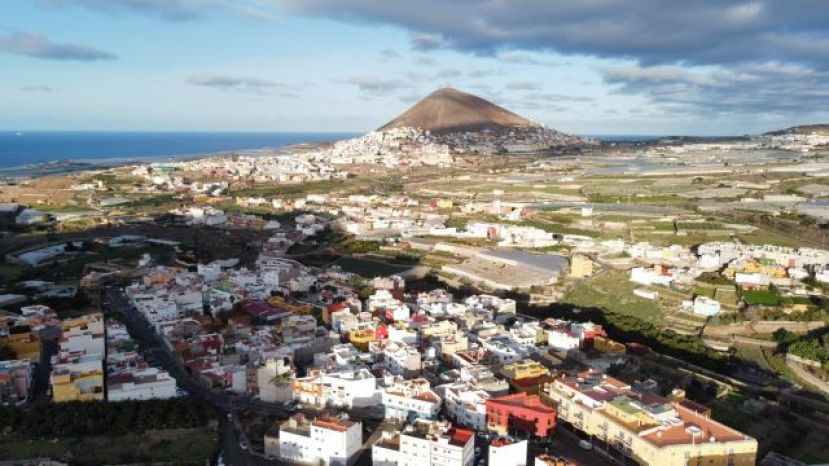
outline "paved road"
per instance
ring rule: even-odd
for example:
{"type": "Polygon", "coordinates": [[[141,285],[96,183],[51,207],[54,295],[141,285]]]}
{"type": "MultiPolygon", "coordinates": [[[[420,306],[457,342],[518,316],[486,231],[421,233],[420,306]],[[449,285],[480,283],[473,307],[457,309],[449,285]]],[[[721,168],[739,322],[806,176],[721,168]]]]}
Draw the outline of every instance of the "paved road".
{"type": "Polygon", "coordinates": [[[39,332],[39,337],[42,343],[41,354],[40,360],[34,374],[33,386],[31,398],[34,403],[49,401],[48,390],[50,382],[51,367],[51,357],[57,354],[59,346],[58,342],[61,332],[60,326],[52,326],[44,329],[39,332]]]}
{"type": "MultiPolygon", "coordinates": [[[[103,304],[111,310],[120,314],[132,335],[139,340],[146,354],[156,360],[176,380],[179,387],[188,392],[188,396],[207,401],[220,410],[220,430],[223,439],[225,464],[234,466],[255,465],[268,465],[285,464],[274,460],[270,460],[248,449],[241,449],[240,444],[245,437],[243,430],[236,421],[228,422],[226,414],[242,410],[250,410],[260,413],[274,414],[286,418],[291,414],[279,404],[270,403],[245,396],[231,394],[214,390],[200,383],[190,375],[157,334],[147,320],[133,308],[119,288],[111,287],[106,290],[103,304]]],[[[368,425],[376,427],[377,422],[382,416],[382,407],[373,406],[365,408],[347,409],[351,419],[363,421],[368,425]]],[[[299,411],[309,416],[315,416],[320,414],[319,410],[307,408],[299,411]]]]}
{"type": "Polygon", "coordinates": [[[229,422],[226,415],[235,409],[255,409],[261,412],[288,415],[280,406],[254,400],[236,397],[210,389],[194,379],[176,359],[143,316],[133,309],[121,291],[116,288],[108,288],[105,293],[104,306],[121,315],[131,334],[140,341],[146,354],[156,360],[176,380],[179,387],[188,392],[188,396],[209,402],[220,411],[219,422],[219,431],[222,437],[224,461],[226,465],[235,466],[260,465],[276,465],[280,463],[263,458],[246,449],[241,448],[240,443],[244,439],[244,435],[236,423],[229,422]]]}

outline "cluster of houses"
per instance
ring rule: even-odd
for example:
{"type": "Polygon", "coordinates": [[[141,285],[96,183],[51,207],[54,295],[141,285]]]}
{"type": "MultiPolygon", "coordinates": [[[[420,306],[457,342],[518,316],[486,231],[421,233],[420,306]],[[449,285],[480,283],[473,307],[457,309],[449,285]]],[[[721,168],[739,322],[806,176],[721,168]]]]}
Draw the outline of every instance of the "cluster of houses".
{"type": "MultiPolygon", "coordinates": [[[[490,456],[521,460],[502,464],[526,464],[527,444],[522,438],[546,438],[560,418],[591,435],[597,424],[613,424],[623,438],[638,437],[626,454],[666,460],[663,464],[684,464],[686,458],[728,457],[735,464],[750,464],[756,452],[756,442],[709,419],[700,407],[687,400],[661,398],[653,393],[641,393],[599,372],[608,362],[600,357],[589,373],[574,372],[561,366],[569,357],[587,361],[586,351],[613,356],[625,352],[625,346],[611,341],[599,325],[554,319],[538,320],[517,314],[515,300],[489,295],[472,295],[459,300],[443,288],[407,294],[404,280],[398,276],[363,279],[335,268],[313,269],[264,250],[254,269],[239,268],[235,261],[221,261],[196,267],[196,271],[159,267],[144,270],[139,281],[123,289],[130,302],[164,340],[170,349],[203,384],[213,388],[290,406],[376,412],[399,426],[396,431],[383,433],[372,446],[373,461],[383,464],[431,464],[468,466],[481,454],[473,449],[476,433],[491,435],[490,456]],[[225,312],[227,325],[218,325],[214,316],[225,312]],[[596,387],[601,380],[613,386],[600,393],[596,387]],[[587,419],[574,413],[581,408],[596,418],[587,419]],[[359,296],[369,286],[373,292],[359,296]]],[[[352,459],[364,443],[362,424],[345,416],[312,418],[298,412],[265,436],[266,454],[292,461],[337,464],[352,459]]],[[[132,365],[143,376],[141,364],[130,363],[129,348],[121,348],[107,365],[120,367],[132,365]]],[[[111,340],[120,341],[123,332],[113,327],[111,340]]],[[[554,461],[549,455],[538,461],[554,461]]]]}
{"type": "MultiPolygon", "coordinates": [[[[709,242],[697,246],[694,250],[681,246],[659,247],[644,243],[638,243],[626,248],[625,252],[632,258],[646,265],[630,268],[630,281],[645,287],[657,286],[691,288],[703,273],[715,273],[730,283],[744,290],[766,290],[772,287],[791,296],[807,296],[815,292],[808,283],[811,279],[821,283],[829,282],[829,251],[807,248],[795,248],[767,245],[755,245],[736,242],[709,242]]],[[[709,316],[719,314],[722,303],[708,296],[697,296],[691,301],[684,302],[683,307],[698,315],[709,316]]],[[[655,299],[658,294],[658,288],[643,289],[633,291],[642,298],[655,299]]]]}
{"type": "Polygon", "coordinates": [[[320,180],[343,179],[348,178],[348,172],[334,167],[323,159],[306,153],[297,154],[241,155],[230,157],[215,157],[191,160],[147,164],[135,166],[130,173],[145,180],[153,189],[179,193],[202,194],[217,196],[226,191],[230,181],[238,182],[259,183],[274,182],[286,184],[294,184],[320,180]]]}

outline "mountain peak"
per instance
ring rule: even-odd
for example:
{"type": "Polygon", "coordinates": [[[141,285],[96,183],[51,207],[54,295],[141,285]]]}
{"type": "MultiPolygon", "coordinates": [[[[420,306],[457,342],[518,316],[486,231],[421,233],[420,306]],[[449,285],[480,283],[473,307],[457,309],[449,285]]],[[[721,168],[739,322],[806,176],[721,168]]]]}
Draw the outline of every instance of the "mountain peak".
{"type": "Polygon", "coordinates": [[[402,114],[379,129],[380,131],[403,127],[412,127],[430,131],[436,134],[490,130],[498,131],[516,127],[524,127],[535,126],[532,122],[510,111],[477,96],[449,87],[445,87],[437,90],[422,99],[402,114]]]}

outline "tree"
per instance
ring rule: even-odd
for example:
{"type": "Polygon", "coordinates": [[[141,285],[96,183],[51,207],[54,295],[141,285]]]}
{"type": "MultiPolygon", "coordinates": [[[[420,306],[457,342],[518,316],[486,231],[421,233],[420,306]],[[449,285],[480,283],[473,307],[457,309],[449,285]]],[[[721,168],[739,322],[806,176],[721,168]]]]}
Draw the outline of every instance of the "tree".
{"type": "Polygon", "coordinates": [[[0,361],[12,360],[16,360],[18,356],[15,350],[9,345],[0,345],[0,361]]]}

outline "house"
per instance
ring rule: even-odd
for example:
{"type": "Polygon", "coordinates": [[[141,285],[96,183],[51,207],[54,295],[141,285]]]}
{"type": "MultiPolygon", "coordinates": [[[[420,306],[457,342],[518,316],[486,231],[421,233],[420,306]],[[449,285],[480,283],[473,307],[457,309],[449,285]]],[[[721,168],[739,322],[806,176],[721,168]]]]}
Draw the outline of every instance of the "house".
{"type": "Polygon", "coordinates": [[[473,431],[454,427],[448,423],[436,421],[416,420],[397,433],[384,433],[378,441],[372,447],[372,461],[375,466],[379,465],[388,466],[394,465],[401,466],[471,466],[474,460],[474,444],[475,436],[473,431]]]}
{"type": "Polygon", "coordinates": [[[545,387],[545,392],[550,399],[557,404],[560,421],[568,423],[597,442],[609,444],[633,462],[640,464],[657,464],[667,466],[684,466],[691,464],[746,466],[755,464],[758,445],[755,439],[715,421],[676,402],[669,401],[654,394],[638,392],[622,381],[595,371],[586,371],[576,374],[563,374],[545,387]]]}
{"type": "Polygon", "coordinates": [[[407,380],[395,376],[393,384],[385,388],[382,392],[381,398],[385,411],[385,418],[400,421],[404,421],[416,418],[425,419],[435,419],[441,407],[441,398],[432,390],[428,381],[422,378],[407,380]]]}
{"type": "Polygon", "coordinates": [[[302,413],[295,415],[279,425],[278,437],[271,434],[265,434],[265,451],[268,456],[273,456],[293,462],[345,466],[358,451],[362,445],[362,422],[329,417],[320,417],[315,420],[306,419],[302,413]]]}
{"type": "Polygon", "coordinates": [[[508,438],[496,438],[491,441],[489,447],[489,463],[493,465],[502,466],[527,466],[528,450],[528,444],[527,440],[518,441],[508,438]]]}
{"type": "Polygon", "coordinates": [[[546,436],[554,429],[557,411],[542,403],[539,395],[530,395],[520,392],[515,394],[492,398],[486,401],[487,417],[487,429],[500,435],[507,435],[516,432],[542,437],[546,436]]]}

